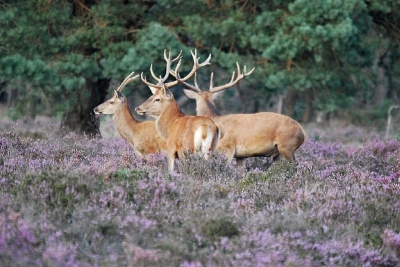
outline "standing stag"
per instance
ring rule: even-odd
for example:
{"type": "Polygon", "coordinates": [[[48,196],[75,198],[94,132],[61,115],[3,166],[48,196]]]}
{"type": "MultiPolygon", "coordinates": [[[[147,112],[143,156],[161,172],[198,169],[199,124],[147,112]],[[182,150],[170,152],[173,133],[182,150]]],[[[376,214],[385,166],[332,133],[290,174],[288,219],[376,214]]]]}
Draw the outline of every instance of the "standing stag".
{"type": "Polygon", "coordinates": [[[128,75],[118,88],[114,91],[114,95],[108,100],[95,108],[94,109],[96,116],[103,114],[112,114],[115,125],[122,138],[132,146],[137,156],[141,157],[145,157],[163,152],[165,153],[166,149],[166,140],[157,133],[155,126],[155,121],[138,121],[132,116],[127,99],[122,95],[121,91],[128,83],[138,78],[140,75],[133,76],[134,72],[133,72],[129,75],[128,75]]]}
{"type": "MultiPolygon", "coordinates": [[[[172,93],[168,88],[179,83],[187,80],[201,67],[209,64],[210,57],[204,62],[199,64],[196,50],[194,54],[191,52],[193,58],[194,64],[190,73],[182,79],[177,79],[173,82],[165,83],[169,75],[171,64],[171,51],[167,59],[165,50],[164,57],[167,63],[165,76],[158,78],[153,74],[152,65],[150,68],[153,78],[157,80],[158,84],[153,84],[149,82],[141,75],[142,81],[149,86],[153,94],[149,99],[135,109],[139,115],[149,115],[157,118],[156,123],[156,129],[167,141],[167,146],[168,168],[171,173],[174,169],[174,161],[176,157],[183,159],[186,153],[199,153],[203,155],[205,159],[208,159],[210,153],[214,152],[219,138],[219,129],[210,118],[203,116],[187,116],[180,110],[179,106],[174,98],[172,93]]],[[[182,61],[179,61],[174,72],[177,74],[182,61]]]]}
{"type": "MultiPolygon", "coordinates": [[[[225,90],[231,87],[253,72],[254,68],[247,73],[245,66],[242,74],[238,62],[237,64],[237,76],[235,80],[235,71],[229,83],[216,87],[213,86],[213,73],[211,74],[209,91],[204,91],[200,89],[197,83],[195,74],[194,85],[184,82],[182,83],[190,90],[184,89],[184,93],[190,98],[196,100],[196,107],[197,115],[207,116],[213,119],[217,125],[221,125],[224,130],[224,136],[218,141],[217,151],[225,155],[229,163],[235,158],[239,167],[243,167],[245,158],[252,157],[273,157],[275,162],[281,155],[288,161],[295,161],[294,152],[306,141],[306,134],[298,122],[287,116],[271,112],[263,112],[252,114],[237,114],[221,115],[216,108],[213,100],[225,90]]],[[[171,71],[174,76],[179,80],[179,73],[171,71]]]]}

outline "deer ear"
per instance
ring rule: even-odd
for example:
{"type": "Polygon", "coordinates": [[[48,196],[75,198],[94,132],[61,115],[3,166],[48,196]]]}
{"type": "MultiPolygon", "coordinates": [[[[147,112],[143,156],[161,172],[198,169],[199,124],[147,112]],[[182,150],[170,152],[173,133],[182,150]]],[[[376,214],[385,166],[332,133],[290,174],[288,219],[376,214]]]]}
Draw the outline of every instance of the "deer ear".
{"type": "Polygon", "coordinates": [[[199,94],[191,90],[185,89],[183,89],[184,94],[189,98],[192,99],[196,99],[198,95],[199,94]]]}
{"type": "Polygon", "coordinates": [[[163,92],[167,99],[173,99],[173,95],[172,93],[167,87],[163,86],[162,88],[163,92]]]}
{"type": "Polygon", "coordinates": [[[223,96],[223,95],[225,91],[218,91],[220,92],[213,93],[212,96],[213,100],[218,99],[223,96]]]}
{"type": "Polygon", "coordinates": [[[123,96],[121,92],[114,90],[114,97],[119,98],[123,98],[123,96]]]}
{"type": "Polygon", "coordinates": [[[149,88],[152,92],[152,94],[156,94],[156,93],[158,90],[158,88],[150,86],[149,87],[149,88]]]}
{"type": "Polygon", "coordinates": [[[172,93],[168,88],[166,91],[166,97],[169,99],[173,99],[174,98],[172,93]]]}

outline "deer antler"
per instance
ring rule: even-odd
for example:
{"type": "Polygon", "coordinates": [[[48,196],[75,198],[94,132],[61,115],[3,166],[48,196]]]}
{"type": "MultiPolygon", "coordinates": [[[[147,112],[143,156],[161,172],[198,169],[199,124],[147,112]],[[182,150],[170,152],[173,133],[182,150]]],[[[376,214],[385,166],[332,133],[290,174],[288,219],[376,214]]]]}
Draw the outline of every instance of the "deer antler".
{"type": "Polygon", "coordinates": [[[152,65],[151,63],[150,70],[151,74],[154,79],[158,81],[158,83],[156,84],[151,83],[146,80],[146,76],[145,78],[142,71],[141,76],[141,80],[147,85],[151,87],[159,88],[161,87],[160,84],[164,84],[164,83],[167,79],[171,70],[171,65],[178,60],[179,60],[178,65],[177,63],[176,69],[180,69],[179,68],[181,64],[182,52],[181,50],[180,52],[176,58],[172,59],[171,52],[170,50],[167,58],[166,51],[165,49],[164,51],[164,58],[167,64],[166,65],[166,72],[163,78],[159,78],[155,75],[153,69],[152,70],[152,65]]]}
{"type": "MultiPolygon", "coordinates": [[[[255,67],[253,67],[253,69],[248,72],[246,70],[246,66],[244,66],[243,71],[243,73],[241,73],[239,64],[237,62],[237,72],[238,74],[236,80],[235,77],[235,72],[233,72],[230,82],[224,85],[216,87],[214,87],[214,83],[213,79],[214,77],[214,73],[211,73],[210,82],[210,89],[209,89],[211,93],[215,93],[231,87],[236,84],[241,80],[252,73],[255,69],[255,67]]],[[[187,88],[199,93],[200,92],[202,91],[200,87],[198,86],[197,81],[197,73],[195,73],[194,80],[194,85],[192,85],[186,82],[182,82],[182,84],[186,86],[187,88]]],[[[179,80],[180,80],[179,73],[178,74],[175,72],[171,70],[170,73],[179,80]]]]}
{"type": "Polygon", "coordinates": [[[194,63],[193,67],[189,74],[184,77],[185,78],[180,78],[179,74],[178,69],[174,70],[177,75],[175,76],[177,80],[175,82],[171,82],[175,84],[172,85],[174,85],[178,83],[182,83],[189,79],[194,74],[196,74],[197,70],[202,67],[211,64],[210,62],[211,58],[211,53],[208,57],[204,62],[200,64],[199,61],[199,59],[201,58],[197,57],[197,51],[196,48],[194,54],[191,50],[191,53],[194,63]]]}
{"type": "Polygon", "coordinates": [[[189,74],[184,77],[185,78],[180,78],[179,73],[179,69],[181,65],[181,60],[180,53],[178,57],[171,61],[171,54],[167,57],[164,50],[164,58],[167,63],[166,69],[166,73],[164,78],[157,78],[152,69],[152,65],[150,69],[153,78],[158,81],[158,84],[153,84],[147,81],[145,77],[141,73],[141,78],[144,83],[149,86],[157,88],[162,88],[162,84],[169,88],[179,83],[183,83],[196,73],[197,70],[202,67],[210,64],[211,57],[211,53],[209,56],[203,63],[199,63],[199,59],[201,59],[197,57],[197,51],[196,48],[194,54],[191,50],[191,54],[194,62],[193,67],[189,74]],[[172,82],[166,83],[164,84],[170,73],[172,73],[176,80],[172,82]],[[175,69],[175,71],[171,70],[170,65],[174,62],[179,59],[178,63],[175,69]]]}
{"type": "MultiPolygon", "coordinates": [[[[182,82],[183,85],[189,89],[190,89],[199,93],[200,92],[202,91],[198,85],[197,80],[197,72],[195,72],[194,75],[194,85],[192,85],[186,82],[182,82]]],[[[178,75],[175,71],[171,70],[170,69],[170,73],[178,80],[182,80],[179,75],[179,72],[178,75]]]]}
{"type": "Polygon", "coordinates": [[[243,67],[243,73],[241,73],[239,63],[235,63],[237,64],[237,76],[235,80],[235,72],[233,72],[230,82],[224,85],[218,86],[219,87],[214,87],[214,83],[213,78],[214,74],[213,73],[211,74],[210,83],[210,89],[209,87],[210,92],[215,93],[231,87],[236,84],[241,80],[252,73],[255,69],[255,67],[248,72],[246,72],[246,66],[243,67]]]}
{"type": "Polygon", "coordinates": [[[164,83],[166,80],[168,78],[171,65],[178,60],[179,60],[177,67],[178,69],[180,66],[180,61],[182,57],[182,49],[176,58],[172,59],[171,54],[171,50],[169,51],[168,58],[166,54],[166,48],[164,51],[164,58],[167,63],[165,76],[162,78],[157,78],[157,77],[154,73],[152,68],[152,64],[151,63],[150,69],[151,75],[152,75],[154,79],[158,81],[158,83],[164,83]]]}
{"type": "Polygon", "coordinates": [[[118,92],[119,92],[130,82],[138,78],[140,76],[138,75],[137,75],[133,77],[132,77],[134,73],[133,71],[132,73],[128,75],[116,90],[118,92]]]}

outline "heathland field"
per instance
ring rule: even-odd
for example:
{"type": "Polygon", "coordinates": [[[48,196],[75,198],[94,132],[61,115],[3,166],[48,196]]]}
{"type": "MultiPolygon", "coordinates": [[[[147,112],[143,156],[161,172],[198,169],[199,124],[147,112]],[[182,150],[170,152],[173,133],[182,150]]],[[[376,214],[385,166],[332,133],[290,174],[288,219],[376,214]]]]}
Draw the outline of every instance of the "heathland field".
{"type": "Polygon", "coordinates": [[[308,140],[297,152],[298,167],[282,161],[273,164],[267,159],[248,160],[246,171],[238,171],[235,166],[227,166],[219,155],[208,161],[193,157],[176,165],[177,173],[168,175],[165,159],[160,156],[146,162],[137,158],[127,143],[117,136],[93,138],[57,132],[57,126],[38,121],[35,126],[11,123],[2,126],[0,133],[0,266],[231,266],[400,266],[400,142],[393,138],[385,139],[382,133],[375,133],[354,127],[306,128],[308,140]]]}

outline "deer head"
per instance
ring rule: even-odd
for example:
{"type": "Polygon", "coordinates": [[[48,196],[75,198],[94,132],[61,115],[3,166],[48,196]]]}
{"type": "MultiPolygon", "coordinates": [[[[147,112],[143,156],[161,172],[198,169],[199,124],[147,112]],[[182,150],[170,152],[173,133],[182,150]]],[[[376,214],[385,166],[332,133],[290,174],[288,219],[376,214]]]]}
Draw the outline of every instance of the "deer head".
{"type": "Polygon", "coordinates": [[[163,78],[161,76],[157,78],[152,69],[152,64],[150,70],[152,75],[155,80],[157,80],[157,84],[155,84],[148,82],[142,72],[141,77],[142,81],[147,85],[148,85],[153,94],[153,95],[141,105],[134,110],[140,115],[149,115],[155,117],[159,116],[169,105],[176,105],[176,102],[171,91],[170,92],[169,88],[179,83],[185,82],[187,80],[193,75],[195,74],[198,69],[202,67],[210,64],[211,54],[203,63],[199,63],[199,59],[197,56],[197,51],[191,53],[194,62],[193,67],[189,74],[182,78],[178,75],[175,76],[176,80],[168,83],[165,83],[170,73],[178,73],[181,63],[181,52],[176,58],[172,60],[171,51],[167,57],[166,52],[164,49],[164,58],[166,62],[166,72],[163,78]],[[179,59],[179,61],[174,71],[171,70],[171,64],[179,59]]]}
{"type": "MultiPolygon", "coordinates": [[[[194,78],[194,86],[186,82],[182,82],[187,89],[184,89],[184,93],[190,98],[196,100],[197,111],[197,115],[202,115],[212,117],[221,115],[220,114],[214,104],[214,99],[218,98],[223,94],[225,90],[235,85],[240,81],[252,73],[256,68],[251,69],[248,73],[244,65],[243,72],[241,72],[240,67],[237,62],[237,77],[234,71],[231,78],[231,80],[227,83],[220,86],[214,87],[214,73],[211,73],[209,91],[201,90],[197,82],[197,77],[196,72],[194,78]]],[[[171,74],[179,79],[179,74],[171,70],[171,74]]]]}
{"type": "Polygon", "coordinates": [[[135,109],[136,112],[140,115],[149,115],[153,117],[157,117],[165,111],[168,106],[172,105],[175,101],[175,100],[171,91],[163,84],[162,85],[161,89],[154,87],[150,87],[151,91],[152,91],[153,95],[146,100],[146,101],[136,108],[135,109]]]}
{"type": "Polygon", "coordinates": [[[140,76],[138,75],[134,76],[133,77],[134,73],[133,71],[131,74],[127,76],[117,89],[114,90],[114,93],[112,97],[100,105],[93,109],[96,116],[97,117],[101,115],[102,114],[114,114],[119,110],[125,105],[127,100],[126,99],[121,92],[122,89],[129,83],[135,80],[140,76]]]}

